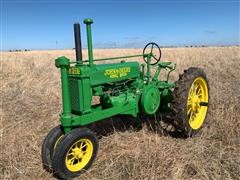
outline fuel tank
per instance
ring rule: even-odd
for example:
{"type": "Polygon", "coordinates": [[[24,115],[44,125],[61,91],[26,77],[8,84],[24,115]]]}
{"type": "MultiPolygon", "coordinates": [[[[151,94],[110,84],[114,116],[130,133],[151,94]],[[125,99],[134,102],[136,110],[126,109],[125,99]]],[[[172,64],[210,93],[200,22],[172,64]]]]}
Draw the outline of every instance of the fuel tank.
{"type": "Polygon", "coordinates": [[[91,67],[85,65],[81,66],[76,66],[69,68],[69,76],[73,78],[81,79],[84,78],[88,78],[91,86],[94,86],[109,83],[126,80],[130,79],[137,78],[140,76],[140,67],[138,62],[120,62],[120,63],[100,64],[95,65],[91,67]]]}

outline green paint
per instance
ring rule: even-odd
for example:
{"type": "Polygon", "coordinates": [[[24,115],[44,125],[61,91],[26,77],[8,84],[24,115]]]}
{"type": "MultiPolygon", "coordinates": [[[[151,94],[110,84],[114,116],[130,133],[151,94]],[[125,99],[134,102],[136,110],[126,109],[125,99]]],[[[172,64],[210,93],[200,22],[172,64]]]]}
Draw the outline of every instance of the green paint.
{"type": "Polygon", "coordinates": [[[55,63],[56,67],[60,68],[61,70],[61,75],[62,93],[62,99],[63,109],[62,116],[66,116],[66,117],[70,116],[71,112],[70,98],[69,89],[68,73],[69,61],[70,60],[65,57],[61,57],[57,59],[56,59],[55,63]]]}
{"type": "Polygon", "coordinates": [[[156,65],[155,64],[156,70],[153,76],[151,76],[151,72],[153,65],[150,64],[153,57],[153,53],[128,56],[123,56],[110,58],[98,59],[94,60],[93,55],[92,43],[91,24],[94,22],[90,19],[85,19],[84,22],[87,28],[88,60],[84,60],[82,64],[71,61],[65,57],[56,58],[55,64],[61,71],[62,95],[62,101],[63,109],[60,116],[60,120],[65,132],[69,132],[73,127],[82,126],[102,120],[106,118],[120,114],[124,114],[131,115],[135,117],[140,113],[153,114],[158,110],[163,112],[167,112],[171,110],[168,105],[172,100],[172,90],[175,86],[174,82],[168,83],[169,75],[175,68],[175,64],[168,62],[161,62],[156,65]],[[139,64],[139,62],[127,62],[123,61],[114,63],[102,64],[94,64],[95,61],[118,60],[131,58],[140,57],[147,58],[146,64],[139,64]],[[160,81],[159,79],[160,73],[162,69],[167,69],[169,73],[166,81],[160,81]],[[93,100],[96,95],[99,99],[99,103],[93,105],[93,100]]]}
{"type": "Polygon", "coordinates": [[[143,109],[145,113],[151,115],[155,113],[158,109],[160,105],[160,102],[161,94],[157,86],[155,85],[149,85],[144,88],[141,98],[141,104],[143,109]]]}
{"type": "Polygon", "coordinates": [[[93,20],[91,19],[85,19],[84,22],[86,24],[87,38],[88,48],[89,64],[91,66],[93,66],[93,55],[92,40],[91,29],[91,25],[93,22],[93,20]]]}

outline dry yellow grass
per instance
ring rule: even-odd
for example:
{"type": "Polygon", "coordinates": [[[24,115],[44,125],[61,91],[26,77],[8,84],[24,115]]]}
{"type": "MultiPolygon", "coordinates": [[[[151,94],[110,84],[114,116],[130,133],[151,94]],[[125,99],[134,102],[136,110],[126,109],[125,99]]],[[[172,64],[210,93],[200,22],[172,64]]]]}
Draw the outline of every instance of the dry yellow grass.
{"type": "MultiPolygon", "coordinates": [[[[164,61],[172,61],[177,63],[177,70],[172,74],[172,79],[177,79],[178,73],[182,73],[184,69],[193,66],[204,68],[209,80],[211,101],[207,122],[200,136],[190,139],[184,139],[174,138],[149,130],[145,127],[139,131],[128,130],[124,132],[116,132],[100,139],[100,150],[97,158],[92,168],[81,177],[85,179],[202,179],[239,179],[240,175],[240,81],[240,47],[213,47],[211,48],[186,48],[166,49],[162,50],[164,61]]],[[[53,178],[52,174],[47,173],[42,167],[40,156],[40,150],[43,139],[52,127],[58,124],[58,115],[61,110],[61,94],[59,70],[54,67],[54,58],[64,55],[74,60],[74,50],[69,50],[58,51],[5,52],[1,53],[1,100],[2,104],[1,111],[1,136],[0,179],[48,179],[53,178]]],[[[141,53],[141,49],[118,49],[114,50],[94,50],[95,57],[120,56],[141,53]]],[[[87,55],[86,50],[83,57],[87,55]]]]}

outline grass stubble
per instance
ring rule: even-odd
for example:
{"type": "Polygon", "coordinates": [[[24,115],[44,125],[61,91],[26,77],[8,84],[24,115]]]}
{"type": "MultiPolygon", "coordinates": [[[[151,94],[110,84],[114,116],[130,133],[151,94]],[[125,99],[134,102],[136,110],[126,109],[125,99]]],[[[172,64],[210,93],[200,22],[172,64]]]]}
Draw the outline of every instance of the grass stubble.
{"type": "MultiPolygon", "coordinates": [[[[129,129],[125,131],[117,131],[101,138],[99,152],[96,160],[92,167],[78,179],[179,179],[239,179],[240,175],[240,81],[240,47],[210,47],[208,48],[166,48],[162,49],[163,61],[171,61],[177,63],[177,70],[172,73],[171,80],[177,80],[179,73],[192,66],[203,68],[207,75],[210,87],[210,106],[205,126],[199,136],[189,139],[175,138],[150,130],[144,124],[142,129],[138,131],[129,129]]],[[[54,67],[54,59],[59,56],[66,56],[74,60],[74,50],[58,50],[52,51],[8,52],[1,52],[1,100],[2,106],[0,110],[1,116],[1,128],[0,133],[1,141],[0,148],[1,152],[0,163],[0,179],[50,179],[54,177],[42,168],[40,152],[42,142],[48,132],[59,123],[58,119],[61,108],[61,93],[60,74],[58,69],[54,67]]],[[[98,58],[136,54],[141,53],[141,49],[106,49],[104,50],[95,50],[94,55],[98,58]]],[[[83,54],[86,59],[88,53],[84,50],[83,54]]],[[[134,60],[142,61],[141,59],[134,60]]]]}

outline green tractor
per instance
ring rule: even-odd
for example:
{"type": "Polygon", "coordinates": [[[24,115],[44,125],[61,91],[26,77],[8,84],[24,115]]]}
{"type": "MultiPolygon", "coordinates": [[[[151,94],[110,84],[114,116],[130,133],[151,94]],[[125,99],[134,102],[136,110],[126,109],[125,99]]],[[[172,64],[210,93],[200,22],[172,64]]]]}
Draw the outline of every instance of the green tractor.
{"type": "Polygon", "coordinates": [[[169,82],[169,76],[171,72],[175,70],[176,66],[173,62],[160,62],[161,55],[161,51],[159,47],[156,43],[150,43],[145,46],[142,54],[119,57],[99,59],[93,59],[91,24],[94,22],[90,19],[85,19],[87,35],[88,55],[88,60],[82,60],[82,52],[80,34],[80,27],[79,23],[74,24],[75,43],[76,55],[76,61],[71,61],[65,57],[60,57],[55,60],[56,67],[60,69],[61,73],[62,97],[62,112],[60,115],[60,125],[54,128],[49,132],[44,141],[42,147],[42,160],[44,168],[54,173],[57,177],[65,179],[76,177],[84,172],[91,166],[97,155],[98,147],[98,139],[93,131],[87,127],[93,123],[118,115],[125,115],[137,118],[141,114],[147,116],[151,116],[157,113],[167,113],[171,112],[174,116],[173,120],[181,133],[189,137],[195,135],[202,127],[207,114],[209,99],[209,91],[208,82],[205,74],[202,69],[196,68],[190,68],[183,73],[177,82],[169,82]],[[169,71],[165,81],[159,80],[160,73],[162,69],[169,71]],[[133,58],[142,57],[145,63],[141,64],[136,61],[131,61],[127,62],[123,59],[133,58]],[[105,64],[96,62],[110,60],[112,63],[105,64]],[[92,103],[95,97],[99,98],[99,103],[92,103]],[[113,64],[112,60],[119,60],[113,64]],[[150,69],[156,70],[153,74],[150,69]]]}

